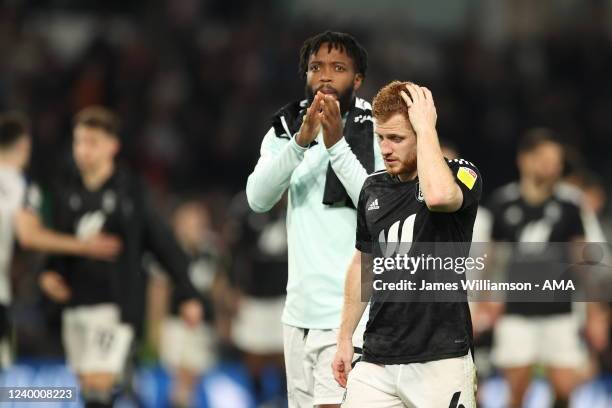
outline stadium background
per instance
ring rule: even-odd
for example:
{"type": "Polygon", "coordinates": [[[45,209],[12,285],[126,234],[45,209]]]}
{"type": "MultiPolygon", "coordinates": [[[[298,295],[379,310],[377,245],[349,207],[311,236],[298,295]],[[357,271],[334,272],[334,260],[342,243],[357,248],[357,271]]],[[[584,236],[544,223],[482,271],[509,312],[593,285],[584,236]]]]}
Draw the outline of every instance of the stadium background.
{"type": "MultiPolygon", "coordinates": [[[[123,159],[144,175],[154,191],[160,209],[166,214],[181,198],[198,196],[210,208],[213,228],[223,246],[230,217],[226,211],[232,199],[242,188],[258,156],[260,141],[269,125],[268,118],[283,103],[303,96],[303,82],[297,75],[298,51],[304,38],[327,28],[353,33],[369,51],[369,71],[360,95],[368,99],[390,79],[408,79],[431,88],[437,104],[439,134],[459,147],[462,156],[478,164],[486,180],[485,194],[517,177],[514,152],[519,134],[529,126],[551,126],[572,148],[571,165],[585,166],[601,177],[606,190],[610,192],[612,137],[612,0],[529,0],[379,1],[217,1],[177,0],[135,1],[51,0],[30,1],[8,0],[0,4],[0,110],[23,110],[31,118],[34,149],[30,170],[31,177],[48,183],[58,167],[70,160],[71,117],[77,110],[95,103],[115,108],[122,118],[123,159]]],[[[14,272],[15,303],[14,316],[19,357],[23,363],[11,376],[11,381],[43,381],[39,370],[61,370],[47,363],[62,356],[59,341],[51,330],[35,284],[36,258],[22,253],[14,272]]],[[[249,401],[248,388],[240,388],[240,364],[234,361],[221,368],[229,377],[219,376],[207,390],[228,406],[239,407],[240,402],[227,402],[230,394],[249,401]]],[[[164,378],[155,365],[156,349],[153,341],[143,351],[143,394],[162,395],[164,378]]],[[[599,214],[606,230],[610,231],[610,205],[599,214]]]]}

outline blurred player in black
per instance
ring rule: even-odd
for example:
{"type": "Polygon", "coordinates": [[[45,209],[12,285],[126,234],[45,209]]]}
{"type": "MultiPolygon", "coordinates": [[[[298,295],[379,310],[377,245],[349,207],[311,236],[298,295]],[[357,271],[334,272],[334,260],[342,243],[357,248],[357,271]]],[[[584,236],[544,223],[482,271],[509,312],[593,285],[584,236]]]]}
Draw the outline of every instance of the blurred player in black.
{"type": "Polygon", "coordinates": [[[8,366],[11,360],[9,338],[10,326],[8,309],[12,299],[10,276],[15,240],[22,249],[54,253],[72,254],[99,259],[111,259],[116,256],[120,248],[120,242],[116,238],[99,234],[91,236],[86,239],[77,239],[74,235],[63,234],[46,228],[38,215],[40,192],[37,186],[29,182],[24,173],[30,159],[31,141],[27,120],[24,115],[17,112],[0,114],[0,368],[8,366]]]}
{"type": "Polygon", "coordinates": [[[202,310],[195,291],[187,276],[188,262],[170,230],[155,212],[145,189],[139,180],[126,169],[115,164],[115,157],[120,149],[118,118],[110,111],[101,107],[88,107],[75,116],[73,139],[73,155],[78,170],[61,179],[53,197],[53,223],[56,228],[83,238],[103,231],[119,236],[123,243],[122,251],[115,262],[102,262],[73,256],[51,257],[39,280],[41,288],[52,300],[65,305],[62,318],[63,339],[69,363],[79,376],[81,393],[88,407],[112,407],[114,386],[118,383],[126,362],[134,335],[140,333],[143,319],[146,276],[141,262],[144,252],[151,252],[173,278],[175,287],[181,298],[181,314],[191,325],[201,321],[202,310]]]}
{"type": "MultiPolygon", "coordinates": [[[[482,178],[473,164],[463,159],[447,160],[442,155],[435,126],[437,117],[432,95],[428,89],[414,84],[395,81],[382,88],[373,101],[375,128],[387,171],[375,172],[366,179],[359,198],[355,256],[347,274],[344,307],[338,341],[338,350],[333,365],[334,377],[348,389],[343,407],[387,408],[392,407],[473,407],[475,403],[475,385],[476,377],[472,355],[472,328],[466,294],[458,291],[455,301],[445,301],[434,292],[421,296],[417,289],[413,294],[378,290],[372,294],[369,319],[366,327],[362,361],[351,371],[353,353],[352,334],[366,306],[360,287],[370,274],[366,259],[390,261],[395,254],[406,253],[410,257],[419,257],[425,250],[425,256],[459,258],[468,256],[474,222],[482,189],[482,178]],[[410,248],[389,254],[389,247],[395,243],[410,248]]],[[[435,280],[459,282],[465,278],[454,270],[429,270],[422,268],[414,272],[418,283],[435,280]]],[[[390,267],[382,274],[409,277],[401,267],[390,267]]]]}
{"type": "Polygon", "coordinates": [[[241,192],[233,200],[230,208],[231,222],[231,243],[232,265],[230,269],[230,281],[237,297],[236,312],[232,320],[231,339],[238,349],[244,353],[244,359],[254,384],[254,388],[258,398],[263,397],[260,392],[262,375],[267,368],[276,367],[280,375],[284,378],[283,337],[281,318],[286,295],[287,267],[286,199],[282,199],[267,213],[255,213],[249,208],[245,192],[241,192]]]}
{"type": "MultiPolygon", "coordinates": [[[[584,240],[585,230],[582,219],[579,199],[560,187],[559,182],[563,171],[564,147],[552,132],[546,129],[534,129],[526,133],[519,144],[517,162],[520,175],[519,181],[506,186],[494,193],[489,207],[493,216],[492,240],[499,242],[508,242],[511,247],[511,255],[506,279],[525,281],[529,279],[539,281],[539,276],[552,276],[554,265],[572,262],[570,244],[552,244],[566,246],[564,250],[550,258],[550,252],[542,250],[549,243],[570,243],[584,240]]],[[[586,350],[579,337],[580,321],[568,299],[562,302],[531,302],[507,301],[504,312],[502,304],[489,304],[491,319],[496,320],[501,313],[494,330],[493,362],[502,369],[510,387],[510,400],[508,406],[513,408],[522,406],[523,399],[531,380],[532,370],[535,364],[542,364],[545,368],[556,397],[555,408],[567,407],[570,395],[581,379],[579,372],[586,364],[586,350]]]]}

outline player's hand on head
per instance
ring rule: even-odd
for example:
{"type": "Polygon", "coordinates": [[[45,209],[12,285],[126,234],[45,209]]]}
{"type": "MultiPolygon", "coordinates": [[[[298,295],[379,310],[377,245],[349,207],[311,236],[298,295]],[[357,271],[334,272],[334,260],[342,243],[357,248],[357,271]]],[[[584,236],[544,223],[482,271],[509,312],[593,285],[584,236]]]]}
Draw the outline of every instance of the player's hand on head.
{"type": "Polygon", "coordinates": [[[317,92],[311,104],[307,109],[306,113],[303,118],[302,124],[298,133],[296,136],[296,142],[303,147],[307,147],[311,142],[315,140],[320,130],[321,125],[319,113],[321,109],[322,94],[317,92]]]}
{"type": "Polygon", "coordinates": [[[196,299],[190,299],[181,303],[180,308],[180,315],[184,322],[190,327],[195,327],[202,321],[203,317],[203,309],[202,305],[200,301],[196,299]]]}
{"type": "Polygon", "coordinates": [[[334,377],[340,386],[346,388],[348,375],[352,368],[352,361],[354,353],[353,345],[351,340],[338,341],[336,354],[332,364],[332,369],[334,377]]]}
{"type": "Polygon", "coordinates": [[[91,236],[83,241],[84,249],[84,255],[91,258],[101,260],[111,261],[117,258],[122,248],[122,241],[116,236],[102,233],[91,236]]]}
{"type": "Polygon", "coordinates": [[[406,91],[401,91],[401,96],[408,107],[409,118],[414,130],[417,135],[430,131],[435,130],[437,119],[437,114],[432,94],[429,89],[413,84],[406,84],[406,91]]]}
{"type": "Polygon", "coordinates": [[[319,114],[323,132],[324,143],[327,148],[331,147],[343,137],[343,126],[340,106],[338,100],[331,95],[325,95],[323,99],[322,110],[319,114]]]}
{"type": "Polygon", "coordinates": [[[64,303],[68,302],[71,296],[71,291],[61,275],[54,271],[44,271],[39,277],[39,285],[44,294],[56,303],[64,303]]]}

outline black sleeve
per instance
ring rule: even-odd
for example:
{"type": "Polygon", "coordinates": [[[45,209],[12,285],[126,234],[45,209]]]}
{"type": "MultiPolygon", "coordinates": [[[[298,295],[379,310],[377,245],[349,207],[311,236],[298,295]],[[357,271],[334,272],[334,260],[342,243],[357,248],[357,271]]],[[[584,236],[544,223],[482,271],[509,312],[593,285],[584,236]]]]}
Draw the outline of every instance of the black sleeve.
{"type": "Polygon", "coordinates": [[[459,211],[460,211],[473,206],[477,206],[480,200],[482,193],[482,176],[474,164],[464,159],[454,159],[447,162],[455,179],[455,181],[461,189],[463,194],[463,201],[459,211]]]}
{"type": "Polygon", "coordinates": [[[366,178],[366,182],[362,188],[358,201],[357,212],[356,246],[355,247],[362,252],[368,253],[372,253],[372,238],[367,225],[366,214],[366,204],[367,198],[366,187],[368,183],[366,178]]]}
{"type": "Polygon", "coordinates": [[[175,288],[177,299],[181,302],[185,300],[198,297],[197,292],[190,280],[188,274],[189,266],[189,262],[187,257],[180,247],[170,227],[163,221],[161,216],[154,209],[151,200],[145,187],[142,185],[136,188],[142,193],[141,198],[141,202],[144,226],[144,239],[145,249],[151,252],[165,269],[172,279],[175,288]]]}
{"type": "Polygon", "coordinates": [[[581,210],[580,207],[574,204],[567,204],[567,210],[564,215],[564,223],[566,230],[566,235],[569,240],[585,236],[585,228],[581,214],[581,210]]]}
{"type": "MultiPolygon", "coordinates": [[[[33,183],[28,187],[27,196],[24,203],[24,207],[31,211],[35,212],[39,217],[43,218],[44,207],[48,209],[45,225],[57,232],[66,234],[73,235],[71,213],[64,198],[66,191],[57,186],[47,190],[47,194],[42,195],[42,190],[38,184],[33,183]]],[[[58,253],[47,255],[41,272],[49,270],[55,271],[65,278],[69,275],[66,265],[69,256],[58,253]]]]}

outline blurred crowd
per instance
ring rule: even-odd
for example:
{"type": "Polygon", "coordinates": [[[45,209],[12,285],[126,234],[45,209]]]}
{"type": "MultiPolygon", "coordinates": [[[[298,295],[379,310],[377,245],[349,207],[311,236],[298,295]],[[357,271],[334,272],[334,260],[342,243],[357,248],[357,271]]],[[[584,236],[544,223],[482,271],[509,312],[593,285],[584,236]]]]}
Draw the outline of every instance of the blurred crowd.
{"type": "Polygon", "coordinates": [[[406,22],[390,19],[387,25],[370,26],[367,20],[346,21],[341,15],[311,12],[298,19],[289,14],[290,2],[233,2],[181,0],[175,1],[108,3],[69,1],[9,2],[0,7],[2,61],[0,67],[0,109],[24,109],[33,120],[36,146],[33,172],[43,175],[66,156],[71,116],[82,107],[98,103],[115,108],[123,119],[124,155],[143,172],[163,192],[206,191],[236,192],[241,189],[258,153],[259,144],[273,113],[286,101],[303,97],[303,87],[297,76],[298,50],[303,40],[313,33],[328,28],[350,31],[357,36],[369,52],[370,68],[361,95],[368,99],[390,79],[410,79],[433,90],[438,108],[440,134],[460,145],[464,155],[486,170],[488,191],[516,175],[512,155],[519,132],[534,125],[553,127],[578,151],[576,159],[586,163],[600,175],[612,171],[606,152],[610,149],[612,94],[607,76],[612,66],[610,7],[608,1],[564,2],[565,8],[555,6],[556,2],[500,2],[499,11],[476,1],[463,1],[468,7],[461,25],[449,32],[435,32],[410,21],[410,9],[398,2],[382,2],[376,10],[384,15],[385,5],[407,11],[406,22]]]}
{"type": "MultiPolygon", "coordinates": [[[[56,168],[70,162],[71,120],[74,113],[89,105],[104,105],[115,109],[122,119],[122,160],[143,174],[154,191],[159,209],[172,225],[181,244],[192,260],[191,278],[203,296],[207,319],[196,344],[210,344],[201,355],[182,355],[171,344],[184,341],[171,317],[176,308],[167,280],[153,261],[149,267],[155,277],[149,286],[148,336],[138,358],[144,361],[161,361],[180,379],[173,391],[174,399],[187,406],[189,390],[202,372],[215,365],[218,360],[241,360],[252,377],[255,391],[261,389],[261,373],[270,365],[282,373],[282,345],[259,338],[249,323],[275,316],[247,315],[262,302],[282,302],[286,277],[286,247],[283,206],[268,214],[252,214],[242,191],[259,153],[259,146],[273,112],[289,100],[302,98],[304,90],[297,73],[298,51],[305,38],[327,27],[354,33],[369,51],[370,69],[361,95],[369,100],[380,86],[392,79],[407,79],[429,86],[436,100],[439,134],[461,150],[461,156],[478,164],[485,178],[485,198],[495,188],[516,178],[515,152],[518,135],[531,126],[546,126],[556,130],[568,146],[568,180],[580,187],[602,223],[604,236],[611,240],[610,207],[605,198],[611,186],[612,113],[612,3],[605,1],[564,2],[566,12],[549,16],[554,2],[507,2],[504,36],[481,22],[498,15],[478,1],[469,2],[464,23],[450,33],[392,20],[384,27],[361,20],[351,23],[337,15],[310,12],[302,19],[290,17],[292,9],[282,1],[236,2],[186,0],[110,2],[45,0],[37,2],[11,1],[0,4],[0,110],[22,110],[31,118],[34,153],[29,172],[33,178],[47,183],[56,168]]],[[[59,311],[40,296],[33,271],[40,266],[40,258],[24,251],[17,258],[13,274],[15,297],[13,312],[19,358],[62,357],[59,311]]]]}

